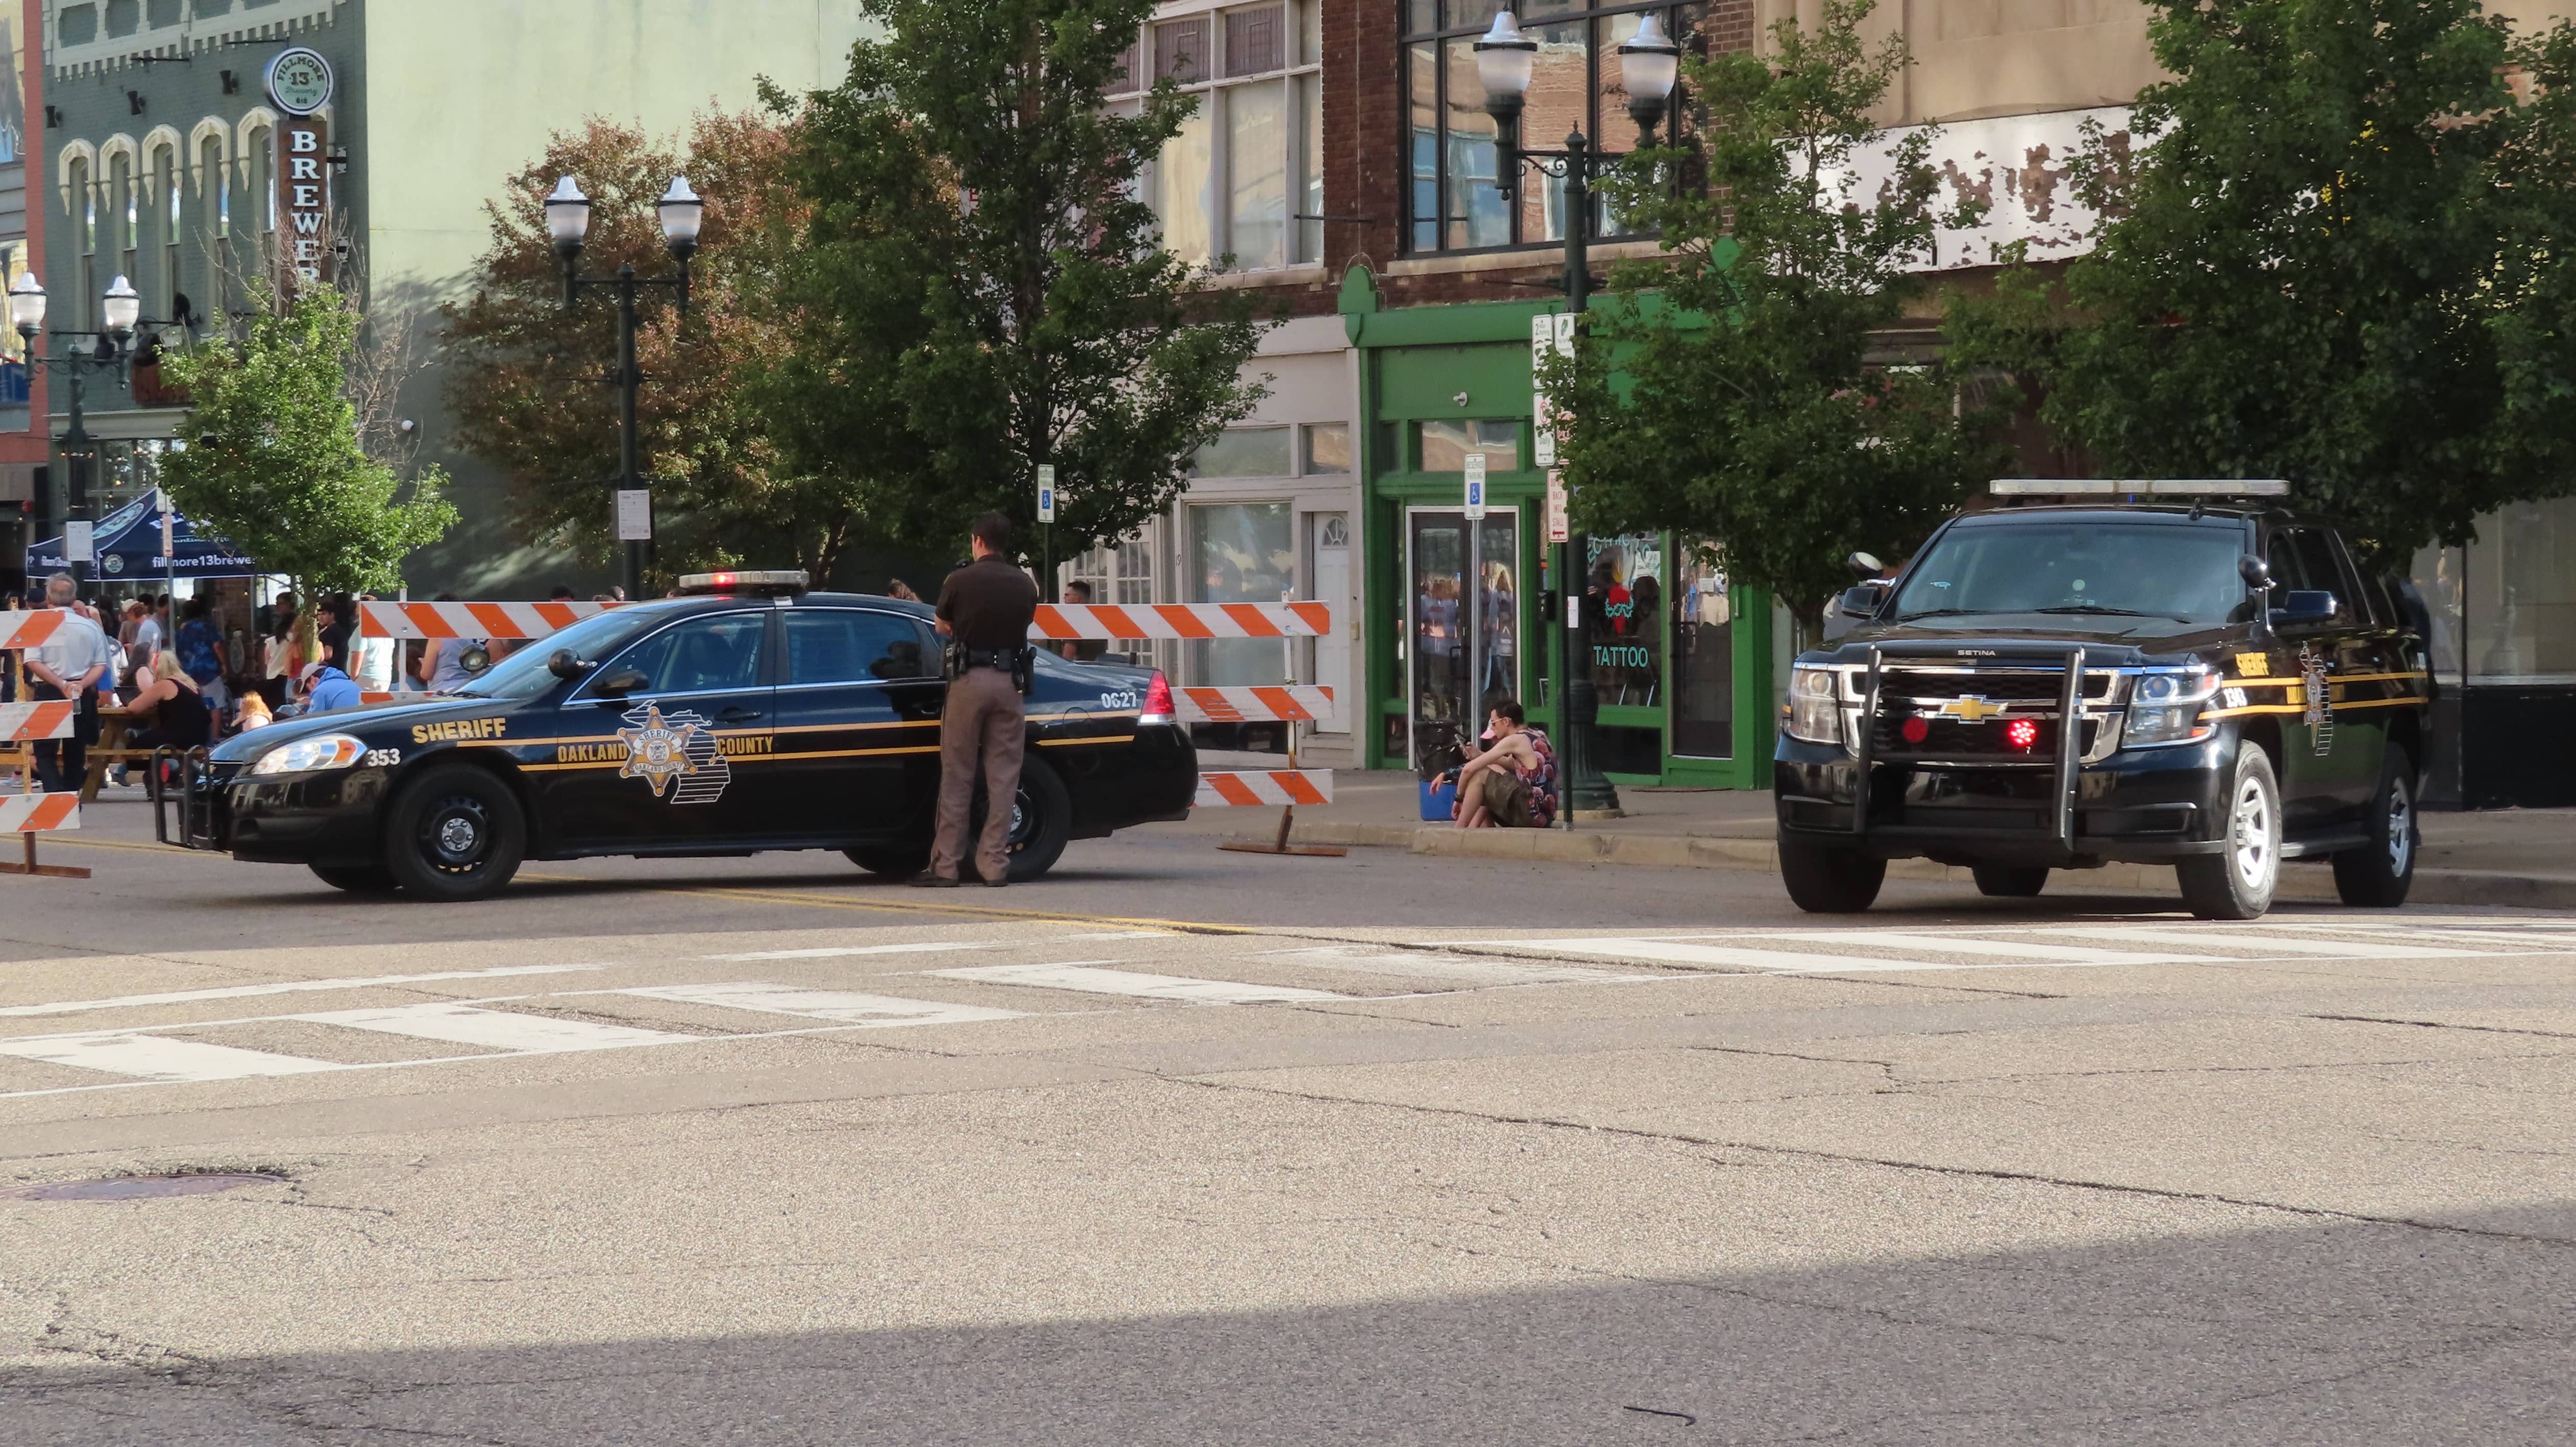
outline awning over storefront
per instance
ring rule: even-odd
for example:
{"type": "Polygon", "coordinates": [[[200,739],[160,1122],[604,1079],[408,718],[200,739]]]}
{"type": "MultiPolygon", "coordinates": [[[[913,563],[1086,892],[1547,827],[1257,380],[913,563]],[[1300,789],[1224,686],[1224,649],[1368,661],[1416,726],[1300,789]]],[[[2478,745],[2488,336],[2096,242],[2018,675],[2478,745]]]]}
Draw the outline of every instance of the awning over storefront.
{"type": "MultiPolygon", "coordinates": [[[[89,565],[92,578],[105,581],[252,576],[260,572],[255,562],[224,541],[200,535],[184,514],[170,514],[170,557],[164,562],[161,512],[168,504],[158,488],[139,496],[96,525],[93,532],[94,561],[89,565]]],[[[61,537],[33,543],[26,550],[25,569],[30,578],[70,569],[61,537]]]]}

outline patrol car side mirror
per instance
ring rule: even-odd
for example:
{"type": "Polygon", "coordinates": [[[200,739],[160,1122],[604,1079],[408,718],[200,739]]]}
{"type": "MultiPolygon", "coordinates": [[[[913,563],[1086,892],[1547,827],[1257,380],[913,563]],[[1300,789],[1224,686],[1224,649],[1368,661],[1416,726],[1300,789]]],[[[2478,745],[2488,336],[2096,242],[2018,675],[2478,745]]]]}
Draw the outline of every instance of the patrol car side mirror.
{"type": "Polygon", "coordinates": [[[2240,577],[2249,588],[2258,592],[2267,590],[2274,585],[2268,564],[2263,558],[2249,554],[2240,556],[2238,567],[2240,577]]]}
{"type": "Polygon", "coordinates": [[[2332,618],[2338,612],[2338,601],[2332,592],[2320,590],[2290,590],[2284,596],[2284,606],[2271,611],[2272,622],[2292,624],[2322,622],[2332,618]]]}
{"type": "Polygon", "coordinates": [[[575,651],[567,648],[554,651],[548,661],[549,672],[557,678],[569,681],[584,677],[595,668],[595,664],[582,660],[575,651]]]}
{"type": "Polygon", "coordinates": [[[1884,572],[1884,566],[1876,556],[1864,551],[1856,551],[1848,555],[1846,563],[1857,575],[1865,579],[1874,579],[1884,572]]]}
{"type": "Polygon", "coordinates": [[[641,670],[631,667],[625,667],[603,677],[597,685],[597,692],[607,697],[621,697],[648,686],[649,680],[641,670]]]}

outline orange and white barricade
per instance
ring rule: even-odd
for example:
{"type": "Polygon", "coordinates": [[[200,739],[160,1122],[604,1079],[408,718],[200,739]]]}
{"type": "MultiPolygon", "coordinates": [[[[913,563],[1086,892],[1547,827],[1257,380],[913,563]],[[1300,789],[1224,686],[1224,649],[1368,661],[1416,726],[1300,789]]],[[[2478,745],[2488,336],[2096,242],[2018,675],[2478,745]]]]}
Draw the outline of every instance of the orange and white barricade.
{"type": "Polygon", "coordinates": [[[37,837],[39,833],[73,831],[79,828],[79,796],[76,790],[56,793],[39,792],[0,797],[0,834],[19,833],[25,842],[23,862],[0,861],[0,873],[87,879],[91,872],[86,868],[39,864],[37,857],[37,837]]]}
{"type": "Polygon", "coordinates": [[[34,611],[0,612],[0,651],[32,649],[49,641],[54,633],[63,626],[68,615],[58,610],[47,609],[34,611]]]}
{"type": "Polygon", "coordinates": [[[372,602],[360,603],[360,634],[408,640],[443,639],[497,639],[520,640],[542,638],[616,605],[593,602],[372,602]]]}
{"type": "Polygon", "coordinates": [[[1185,686],[1172,689],[1183,723],[1229,724],[1267,721],[1316,722],[1333,717],[1334,697],[1332,689],[1313,685],[1285,685],[1277,686],[1185,686]]]}
{"type": "Polygon", "coordinates": [[[1033,642],[1178,639],[1183,640],[1319,637],[1329,635],[1332,625],[1330,604],[1291,601],[1278,603],[1074,605],[1040,604],[1028,635],[1033,642]]]}
{"type": "Polygon", "coordinates": [[[0,705],[0,744],[72,737],[75,720],[76,704],[60,700],[0,705]]]}
{"type": "Polygon", "coordinates": [[[1194,807],[1325,805],[1333,801],[1333,784],[1330,770],[1265,770],[1202,771],[1194,807]]]}

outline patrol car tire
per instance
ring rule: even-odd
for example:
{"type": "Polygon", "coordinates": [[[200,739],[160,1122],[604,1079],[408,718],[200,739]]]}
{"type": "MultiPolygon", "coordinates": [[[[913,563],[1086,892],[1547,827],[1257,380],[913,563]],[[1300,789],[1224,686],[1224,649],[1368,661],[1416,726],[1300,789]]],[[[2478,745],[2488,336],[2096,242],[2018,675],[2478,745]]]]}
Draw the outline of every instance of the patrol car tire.
{"type": "Polygon", "coordinates": [[[1880,892],[1886,872],[1886,861],[1849,849],[1781,837],[1776,843],[1782,880],[1794,904],[1810,913],[1853,913],[1867,910],[1880,892]]]}
{"type": "Polygon", "coordinates": [[[1048,873],[1060,859],[1070,839],[1072,808],[1071,794],[1056,771],[1041,759],[1029,758],[1024,761],[1018,789],[1020,807],[1034,814],[1014,836],[1007,875],[1012,884],[1032,881],[1048,873]]]}
{"type": "Polygon", "coordinates": [[[2368,828],[2371,841],[2365,848],[2333,854],[2331,861],[2339,898],[2348,907],[2393,908],[2403,904],[2409,892],[2420,847],[2413,762],[2403,748],[2392,744],[2385,752],[2380,783],[2373,796],[2368,828]]]}
{"type": "Polygon", "coordinates": [[[1980,893],[1985,896],[2003,898],[2030,898],[2040,896],[2052,871],[2046,866],[2028,867],[1994,864],[1972,865],[1973,876],[1980,893]]]}
{"type": "Polygon", "coordinates": [[[406,893],[424,901],[461,902],[485,899],[505,887],[523,860],[526,837],[524,814],[513,791],[501,778],[471,764],[447,764],[429,770],[404,784],[387,812],[383,845],[384,865],[406,893]]]}
{"type": "Polygon", "coordinates": [[[381,864],[353,865],[330,865],[314,862],[307,867],[320,880],[336,889],[355,894],[393,893],[399,886],[392,874],[381,864]]]}
{"type": "Polygon", "coordinates": [[[2185,856],[2176,861],[2177,878],[2185,901],[2195,918],[2215,920],[2251,920],[2263,916],[2270,907],[2278,881],[2283,830],[2281,797],[2273,764],[2263,749],[2249,744],[2240,746],[2221,803],[2223,849],[2216,854],[2185,856]]]}
{"type": "Polygon", "coordinates": [[[932,847],[928,841],[916,845],[875,847],[855,847],[843,851],[850,861],[870,873],[891,878],[908,878],[919,874],[928,868],[932,847]]]}

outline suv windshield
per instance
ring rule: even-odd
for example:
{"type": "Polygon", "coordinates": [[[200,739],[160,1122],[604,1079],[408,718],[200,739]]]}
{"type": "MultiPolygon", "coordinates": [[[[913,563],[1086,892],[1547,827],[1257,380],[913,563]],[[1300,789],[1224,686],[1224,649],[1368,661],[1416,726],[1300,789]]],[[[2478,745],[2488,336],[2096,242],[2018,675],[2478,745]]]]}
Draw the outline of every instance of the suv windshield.
{"type": "Polygon", "coordinates": [[[2245,602],[2246,590],[2237,568],[2246,543],[2241,525],[2214,523],[2208,526],[2126,523],[2099,518],[1954,526],[1913,566],[1896,601],[1897,620],[1967,614],[2062,614],[2149,618],[2191,624],[2222,624],[2245,602]]]}
{"type": "Polygon", "coordinates": [[[537,697],[558,682],[547,663],[557,650],[569,648],[579,657],[595,660],[608,657],[628,639],[667,616],[666,610],[618,608],[595,614],[545,638],[525,641],[518,648],[455,690],[458,695],[503,700],[522,700],[537,697]]]}

